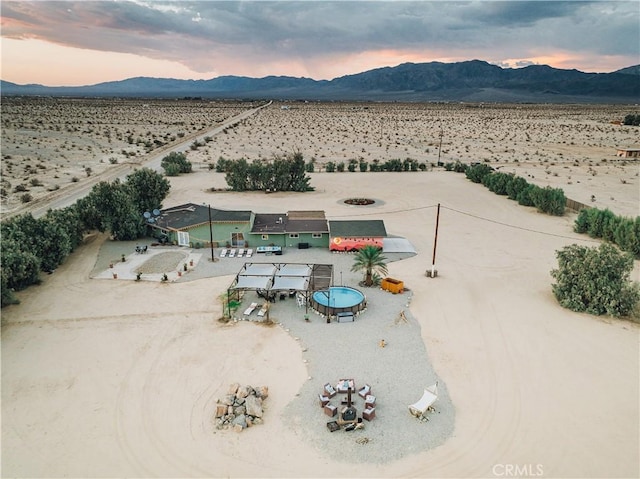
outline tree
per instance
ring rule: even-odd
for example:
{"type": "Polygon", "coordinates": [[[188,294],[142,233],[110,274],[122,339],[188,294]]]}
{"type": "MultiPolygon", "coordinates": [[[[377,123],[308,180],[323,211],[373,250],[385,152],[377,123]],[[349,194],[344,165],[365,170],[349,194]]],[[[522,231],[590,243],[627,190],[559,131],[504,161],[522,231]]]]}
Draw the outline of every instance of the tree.
{"type": "Polygon", "coordinates": [[[246,159],[242,158],[235,161],[228,165],[226,170],[225,179],[230,188],[234,191],[246,191],[248,186],[248,179],[249,165],[246,159]]]}
{"type": "Polygon", "coordinates": [[[2,241],[2,247],[0,250],[0,258],[2,265],[2,305],[9,304],[12,297],[11,290],[21,290],[31,285],[39,282],[40,266],[40,259],[32,252],[24,249],[20,243],[14,239],[6,236],[3,230],[2,241]],[[5,288],[7,293],[5,298],[5,288]]]}
{"type": "Polygon", "coordinates": [[[122,240],[133,240],[144,234],[145,226],[142,214],[136,208],[128,185],[116,180],[111,183],[103,181],[94,186],[88,196],[81,200],[83,220],[88,227],[97,229],[102,232],[109,230],[115,239],[122,240]]]}
{"type": "Polygon", "coordinates": [[[141,214],[152,211],[154,209],[160,209],[164,200],[167,196],[170,190],[170,182],[160,174],[149,168],[136,169],[132,174],[127,176],[126,183],[129,189],[135,209],[141,214]]]}
{"type": "Polygon", "coordinates": [[[364,281],[364,286],[372,286],[374,283],[374,273],[378,273],[385,276],[388,272],[386,262],[387,258],[382,255],[382,249],[373,245],[367,245],[358,250],[354,259],[354,263],[352,266],[351,271],[356,272],[363,271],[365,272],[364,281]]]}
{"type": "Polygon", "coordinates": [[[596,315],[627,316],[631,314],[640,299],[640,288],[638,284],[630,281],[630,274],[633,268],[633,258],[631,254],[622,252],[614,246],[606,243],[597,248],[592,248],[575,245],[570,245],[555,253],[558,260],[558,268],[551,271],[551,275],[557,281],[552,286],[553,292],[559,302],[563,307],[579,312],[584,312],[596,315]]]}

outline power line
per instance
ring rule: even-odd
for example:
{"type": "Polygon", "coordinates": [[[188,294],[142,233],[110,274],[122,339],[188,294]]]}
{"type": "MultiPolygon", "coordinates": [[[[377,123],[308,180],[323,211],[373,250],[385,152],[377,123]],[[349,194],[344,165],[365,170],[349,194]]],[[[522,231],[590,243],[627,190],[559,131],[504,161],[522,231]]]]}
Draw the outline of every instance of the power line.
{"type": "Polygon", "coordinates": [[[600,243],[600,241],[591,239],[576,238],[574,237],[547,232],[524,227],[510,224],[487,218],[445,206],[442,207],[446,209],[464,215],[495,224],[511,228],[529,232],[539,234],[561,238],[574,240],[581,241],[600,243]]]}
{"type": "MultiPolygon", "coordinates": [[[[596,243],[600,243],[600,241],[598,240],[586,238],[578,238],[570,236],[552,233],[502,222],[445,206],[441,205],[442,208],[467,216],[480,220],[506,227],[528,232],[577,241],[582,241],[596,243]]],[[[436,208],[439,205],[435,204],[436,205],[423,206],[401,209],[382,212],[377,211],[375,212],[358,214],[357,216],[370,216],[375,215],[380,216],[392,214],[404,213],[414,211],[436,208]]],[[[348,215],[341,215],[333,216],[333,218],[351,217],[355,215],[350,214],[348,215]]]]}
{"type": "Polygon", "coordinates": [[[334,218],[338,218],[356,216],[368,216],[375,215],[380,216],[390,214],[401,213],[425,209],[436,208],[437,204],[429,206],[423,206],[403,209],[380,212],[363,213],[355,215],[353,214],[346,215],[341,215],[331,216],[334,218]]]}

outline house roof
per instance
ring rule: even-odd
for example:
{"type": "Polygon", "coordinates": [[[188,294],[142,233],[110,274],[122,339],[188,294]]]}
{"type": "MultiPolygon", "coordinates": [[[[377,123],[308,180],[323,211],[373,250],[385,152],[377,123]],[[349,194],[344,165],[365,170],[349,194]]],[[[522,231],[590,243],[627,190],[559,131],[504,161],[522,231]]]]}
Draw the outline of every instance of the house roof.
{"type": "Polygon", "coordinates": [[[336,221],[329,221],[329,232],[331,237],[386,237],[387,235],[386,229],[382,220],[340,220],[336,221]]]}
{"type": "Polygon", "coordinates": [[[291,210],[287,212],[287,216],[290,220],[307,219],[322,219],[322,220],[326,219],[325,212],[321,210],[306,210],[299,211],[295,210],[291,210]]]}
{"type": "Polygon", "coordinates": [[[289,219],[286,223],[285,228],[285,232],[290,233],[329,233],[328,222],[324,219],[305,219],[293,220],[289,219]]]}
{"type": "Polygon", "coordinates": [[[286,214],[257,214],[255,215],[251,233],[262,234],[308,233],[329,233],[327,221],[324,217],[324,212],[312,212],[290,212],[286,214]],[[303,213],[310,213],[309,215],[301,214],[303,213]],[[291,213],[294,213],[292,218],[291,213]]]}
{"type": "MultiPolygon", "coordinates": [[[[192,203],[185,204],[161,210],[161,215],[156,221],[155,225],[159,227],[171,230],[182,230],[204,224],[209,223],[209,207],[205,205],[200,205],[192,203]]],[[[211,214],[211,221],[215,223],[232,222],[250,222],[252,211],[237,211],[223,210],[215,208],[210,208],[211,214]]]]}
{"type": "Polygon", "coordinates": [[[282,234],[285,232],[286,218],[286,214],[255,214],[251,233],[264,234],[282,234]]]}

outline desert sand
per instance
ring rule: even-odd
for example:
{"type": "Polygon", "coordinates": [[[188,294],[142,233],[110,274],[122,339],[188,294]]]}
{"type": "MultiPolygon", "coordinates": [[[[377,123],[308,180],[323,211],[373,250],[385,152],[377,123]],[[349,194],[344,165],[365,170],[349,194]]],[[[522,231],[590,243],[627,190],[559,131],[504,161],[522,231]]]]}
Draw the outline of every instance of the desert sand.
{"type": "MultiPolygon", "coordinates": [[[[2,311],[2,474],[11,477],[507,477],[518,469],[520,476],[569,477],[637,477],[639,473],[639,326],[633,322],[576,314],[559,307],[552,294],[550,270],[556,266],[554,252],[569,243],[596,245],[595,240],[572,232],[573,214],[549,218],[468,182],[463,175],[436,170],[417,173],[312,173],[313,193],[211,193],[211,187],[225,187],[223,175],[201,167],[193,174],[171,179],[172,191],[164,206],[203,201],[222,208],[277,212],[293,209],[324,209],[329,219],[367,218],[384,219],[388,233],[407,237],[418,253],[389,263],[390,276],[404,280],[411,293],[407,308],[429,364],[450,400],[436,407],[440,414],[454,419],[453,430],[438,447],[428,446],[441,418],[422,424],[425,446],[380,463],[374,455],[367,461],[345,459],[331,449],[347,432],[328,433],[314,396],[320,384],[339,374],[330,360],[324,366],[313,347],[324,342],[299,334],[300,318],[276,317],[287,326],[266,327],[250,322],[218,323],[222,310],[218,299],[233,279],[232,273],[167,284],[91,278],[109,241],[94,235],[52,275],[44,276],[42,285],[18,293],[22,303],[2,311]],[[210,419],[214,404],[232,382],[270,387],[265,423],[240,433],[216,430],[210,419]],[[436,204],[442,204],[437,254],[438,278],[424,276],[431,263],[436,204]],[[376,207],[358,208],[345,205],[341,199],[363,195],[379,200],[376,207]],[[301,421],[299,413],[307,403],[313,421],[301,421]]],[[[634,133],[609,122],[614,113],[596,108],[599,116],[583,120],[559,119],[567,124],[593,124],[605,132],[577,154],[587,158],[586,164],[565,152],[567,165],[555,159],[558,177],[570,182],[563,169],[598,170],[592,179],[574,183],[585,199],[595,193],[597,206],[608,205],[618,214],[636,215],[638,202],[638,165],[613,162],[611,148],[634,133]]],[[[284,120],[279,130],[271,130],[274,119],[256,125],[260,116],[291,114],[275,105],[194,153],[208,158],[243,156],[260,138],[305,151],[299,131],[290,143],[283,138],[298,130],[284,120]],[[252,141],[248,132],[263,129],[252,141]]],[[[360,355],[369,358],[372,377],[385,366],[375,345],[380,335],[370,335],[371,350],[325,351],[335,357],[360,355]]],[[[571,141],[553,121],[546,118],[554,146],[540,134],[522,156],[571,141]]],[[[364,431],[375,446],[393,427],[380,414],[364,431]]],[[[424,384],[378,384],[379,388],[393,388],[416,400],[431,377],[425,368],[424,384]]],[[[401,156],[437,160],[433,145],[423,144],[401,156]]],[[[350,112],[344,111],[344,144],[366,142],[349,126],[350,112]]],[[[383,403],[389,415],[409,416],[405,403],[383,403]]],[[[318,338],[336,334],[329,325],[311,319],[318,338]]],[[[480,141],[490,144],[485,127],[477,126],[479,137],[467,142],[478,150],[480,141]]],[[[492,138],[507,134],[508,119],[497,123],[492,138]]],[[[520,167],[505,153],[490,163],[520,167]]],[[[377,317],[373,293],[370,307],[358,321],[377,317]]],[[[385,352],[412,350],[390,340],[385,352]]],[[[537,129],[520,127],[510,135],[532,135],[537,129]]],[[[536,159],[525,166],[543,171],[545,161],[536,159]]],[[[437,120],[426,142],[438,142],[437,120]]],[[[406,132],[403,142],[415,141],[415,132],[406,132]]],[[[263,158],[273,154],[263,143],[263,158]]],[[[327,130],[318,119],[318,134],[327,130]]],[[[357,454],[367,456],[366,443],[357,454]]],[[[640,280],[637,263],[633,279],[640,280]]],[[[442,161],[455,160],[451,152],[442,161]]]]}

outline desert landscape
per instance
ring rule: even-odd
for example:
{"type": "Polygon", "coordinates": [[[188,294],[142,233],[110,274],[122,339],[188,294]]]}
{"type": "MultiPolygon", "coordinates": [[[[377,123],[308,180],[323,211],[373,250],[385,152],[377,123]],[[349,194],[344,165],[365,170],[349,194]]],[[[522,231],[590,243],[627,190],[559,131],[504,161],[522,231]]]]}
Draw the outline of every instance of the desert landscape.
{"type": "MultiPolygon", "coordinates": [[[[163,206],[206,202],[218,208],[273,212],[323,209],[329,219],[383,219],[389,234],[406,237],[417,254],[389,256],[389,276],[403,280],[408,290],[400,296],[367,289],[369,308],[352,324],[327,324],[314,314],[308,324],[294,305],[273,305],[273,327],[249,321],[221,323],[223,295],[243,260],[210,262],[196,257],[196,267],[179,280],[168,282],[99,278],[111,259],[133,253],[134,244],[110,241],[106,235],[92,234],[53,275],[44,275],[42,284],[17,294],[22,303],[2,311],[2,475],[12,477],[588,477],[636,477],[640,474],[639,331],[638,323],[573,313],[558,306],[550,288],[557,249],[572,243],[598,245],[598,241],[573,232],[574,213],[552,218],[516,204],[437,166],[437,162],[485,162],[537,184],[561,187],[569,198],[628,216],[639,215],[639,163],[615,157],[616,147],[638,146],[638,129],[615,124],[635,108],[627,106],[337,103],[275,102],[193,148],[185,147],[195,173],[170,178],[171,191],[163,206]],[[263,160],[297,151],[315,162],[310,193],[225,192],[225,175],[209,168],[220,158],[263,160]],[[380,400],[378,416],[361,431],[330,433],[316,399],[322,384],[345,374],[372,385],[380,400]],[[269,387],[263,424],[239,433],[216,429],[212,418],[217,400],[235,383],[269,387]],[[377,161],[408,157],[429,165],[424,172],[324,172],[326,162],[377,161]],[[423,388],[438,380],[443,395],[427,423],[410,416],[406,406],[420,397],[423,388]],[[437,203],[441,203],[436,279],[424,275],[431,265],[437,203]],[[369,197],[377,200],[373,207],[347,206],[344,198],[369,197]],[[406,310],[407,325],[396,322],[400,310],[406,310]]],[[[2,212],[9,215],[28,210],[31,202],[76,183],[87,182],[126,162],[142,166],[153,151],[144,144],[207,134],[211,128],[257,104],[170,102],[2,99],[2,212]]],[[[353,255],[286,251],[282,260],[331,262],[345,284],[358,287],[359,275],[348,270],[353,255]]],[[[633,279],[640,280],[640,266],[636,260],[633,279]]]]}

